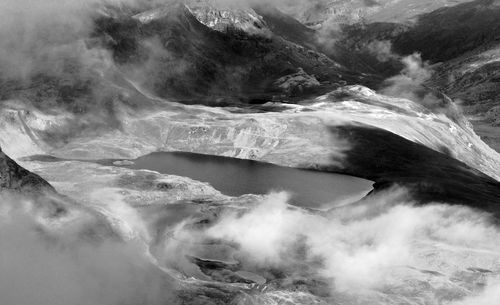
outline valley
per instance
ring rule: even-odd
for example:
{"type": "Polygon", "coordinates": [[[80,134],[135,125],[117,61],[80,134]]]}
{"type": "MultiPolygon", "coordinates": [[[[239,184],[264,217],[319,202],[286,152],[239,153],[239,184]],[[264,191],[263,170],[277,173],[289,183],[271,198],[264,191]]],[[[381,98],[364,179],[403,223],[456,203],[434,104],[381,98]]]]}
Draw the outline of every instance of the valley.
{"type": "Polygon", "coordinates": [[[500,155],[498,151],[496,85],[498,1],[320,1],[234,2],[199,0],[181,1],[91,1],[85,4],[52,0],[37,7],[8,0],[5,25],[0,33],[0,157],[0,299],[0,304],[74,305],[239,304],[333,304],[337,305],[384,304],[460,305],[497,304],[500,275],[500,228],[500,155]]]}

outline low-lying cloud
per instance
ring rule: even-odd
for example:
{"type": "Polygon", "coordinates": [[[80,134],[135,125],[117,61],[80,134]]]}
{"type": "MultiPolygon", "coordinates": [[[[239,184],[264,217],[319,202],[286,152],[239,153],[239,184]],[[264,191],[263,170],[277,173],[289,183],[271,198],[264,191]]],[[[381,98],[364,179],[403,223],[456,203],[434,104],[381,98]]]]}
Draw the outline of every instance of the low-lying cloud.
{"type": "Polygon", "coordinates": [[[374,48],[382,58],[394,59],[399,57],[404,67],[398,75],[389,78],[385,81],[387,85],[379,91],[383,94],[390,96],[403,98],[411,100],[423,106],[429,110],[437,114],[443,114],[461,126],[465,126],[470,124],[464,116],[460,105],[444,94],[436,90],[431,89],[427,84],[431,79],[434,72],[429,62],[423,60],[420,53],[415,53],[407,56],[401,57],[387,52],[388,48],[382,44],[382,48],[374,48]]]}
{"type": "MultiPolygon", "coordinates": [[[[401,58],[401,62],[403,63],[404,67],[400,74],[390,78],[387,80],[388,86],[383,91],[384,94],[394,96],[403,97],[411,99],[415,99],[418,91],[422,89],[422,85],[432,77],[432,72],[427,62],[423,61],[419,53],[414,53],[414,54],[401,58]]],[[[387,57],[387,51],[384,47],[378,56],[387,57]]],[[[424,101],[430,97],[424,97],[420,100],[424,101]]]]}
{"type": "MultiPolygon", "coordinates": [[[[497,242],[500,238],[500,230],[490,222],[489,216],[462,206],[449,206],[441,203],[425,206],[414,206],[403,189],[394,189],[386,193],[379,194],[354,205],[332,210],[326,216],[287,205],[288,195],[284,193],[270,194],[259,204],[245,212],[240,210],[223,214],[219,221],[202,233],[211,239],[218,239],[239,245],[239,257],[243,257],[247,264],[255,266],[256,270],[280,268],[284,270],[303,269],[304,264],[319,277],[330,279],[332,296],[339,293],[361,297],[377,291],[376,295],[397,287],[404,287],[399,296],[411,299],[426,294],[429,302],[457,302],[456,304],[473,304],[471,300],[481,300],[485,304],[494,304],[500,297],[489,285],[484,291],[478,288],[484,278],[468,270],[480,268],[497,272],[500,249],[497,242]],[[453,279],[459,286],[471,291],[471,296],[462,300],[461,288],[447,287],[447,279],[453,279]],[[436,275],[427,288],[414,283],[426,284],[432,271],[436,275]]],[[[491,273],[491,285],[495,285],[495,273],[491,273]]],[[[177,232],[179,237],[187,238],[191,235],[177,232]]]]}

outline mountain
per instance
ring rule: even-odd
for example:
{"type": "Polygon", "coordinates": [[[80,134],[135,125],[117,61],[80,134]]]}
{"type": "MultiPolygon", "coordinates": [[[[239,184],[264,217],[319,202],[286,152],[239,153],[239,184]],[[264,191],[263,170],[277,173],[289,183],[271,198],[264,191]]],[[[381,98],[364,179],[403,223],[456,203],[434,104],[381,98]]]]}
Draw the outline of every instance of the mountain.
{"type": "Polygon", "coordinates": [[[500,153],[486,143],[485,130],[494,141],[497,118],[496,92],[498,5],[496,1],[306,1],[248,2],[213,0],[164,1],[96,1],[84,6],[68,0],[63,7],[57,0],[31,5],[9,0],[0,7],[9,9],[0,29],[0,65],[15,57],[22,69],[0,69],[0,232],[0,303],[44,305],[86,303],[111,305],[210,304],[381,304],[497,304],[500,263],[500,153]]]}
{"type": "Polygon", "coordinates": [[[420,15],[415,25],[402,35],[398,37],[394,40],[395,50],[401,53],[406,54],[416,51],[421,52],[424,58],[435,62],[443,62],[457,57],[478,47],[481,47],[498,39],[496,31],[500,25],[497,17],[500,9],[500,2],[492,0],[477,0],[447,8],[443,8],[426,14],[420,15]],[[467,31],[466,37],[462,34],[467,31]]]}
{"type": "MultiPolygon", "coordinates": [[[[396,75],[401,68],[398,56],[403,56],[418,52],[430,65],[432,76],[427,80],[425,85],[440,91],[460,102],[466,115],[471,119],[479,135],[495,149],[500,149],[496,135],[496,101],[498,94],[497,89],[496,56],[498,45],[497,29],[500,25],[498,17],[500,13],[498,1],[475,0],[449,7],[444,7],[428,13],[417,15],[413,23],[377,22],[365,24],[354,24],[345,27],[337,47],[343,58],[350,58],[346,49],[355,50],[367,65],[363,66],[355,62],[347,66],[352,69],[387,76],[396,75]],[[379,60],[381,49],[397,55],[379,60]]],[[[340,59],[346,66],[348,61],[340,59]]]]}
{"type": "Polygon", "coordinates": [[[130,69],[140,76],[148,74],[149,80],[140,84],[162,97],[169,97],[188,102],[203,101],[208,95],[211,101],[232,102],[241,100],[254,101],[266,100],[285,93],[273,83],[281,77],[298,72],[298,66],[323,84],[318,90],[323,90],[335,82],[353,80],[353,75],[343,75],[344,68],[323,54],[307,47],[305,42],[301,44],[289,40],[279,32],[275,34],[263,19],[258,19],[256,12],[251,19],[257,18],[259,30],[250,30],[238,19],[240,15],[251,16],[243,11],[236,11],[235,15],[226,19],[221,27],[212,20],[216,16],[228,15],[227,11],[205,6],[203,11],[199,6],[186,7],[182,4],[172,4],[166,7],[155,8],[133,15],[121,15],[117,17],[103,16],[96,21],[95,37],[104,39],[105,47],[110,49],[116,62],[126,69],[130,69]]]}

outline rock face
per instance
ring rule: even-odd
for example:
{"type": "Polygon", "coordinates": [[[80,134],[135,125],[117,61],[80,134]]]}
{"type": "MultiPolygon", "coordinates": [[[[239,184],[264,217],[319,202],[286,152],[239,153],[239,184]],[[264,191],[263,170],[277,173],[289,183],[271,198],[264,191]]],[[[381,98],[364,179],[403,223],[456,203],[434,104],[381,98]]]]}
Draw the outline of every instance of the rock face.
{"type": "Polygon", "coordinates": [[[0,191],[7,190],[13,190],[20,191],[24,193],[47,191],[51,192],[55,192],[52,186],[41,177],[23,168],[10,158],[0,149],[0,191]]]}
{"type": "Polygon", "coordinates": [[[298,95],[311,90],[317,88],[321,85],[315,77],[308,74],[301,68],[299,68],[299,71],[295,73],[279,78],[275,83],[275,86],[280,89],[289,96],[298,95]]]}
{"type": "Polygon", "coordinates": [[[245,8],[233,7],[230,5],[221,5],[209,0],[195,0],[187,2],[187,6],[196,18],[203,24],[217,31],[226,32],[230,28],[239,29],[246,32],[258,34],[259,33],[263,33],[267,30],[267,26],[261,16],[260,16],[251,8],[245,8]]]}

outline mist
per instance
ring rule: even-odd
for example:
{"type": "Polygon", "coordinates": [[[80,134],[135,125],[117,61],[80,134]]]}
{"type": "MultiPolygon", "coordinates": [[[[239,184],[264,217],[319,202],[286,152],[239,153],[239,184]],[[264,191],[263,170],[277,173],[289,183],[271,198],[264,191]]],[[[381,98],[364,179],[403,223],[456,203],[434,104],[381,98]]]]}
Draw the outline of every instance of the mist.
{"type": "MultiPolygon", "coordinates": [[[[208,241],[217,240],[237,249],[237,258],[247,270],[255,272],[266,270],[281,270],[291,279],[309,278],[313,281],[326,281],[328,296],[343,296],[355,300],[366,300],[379,297],[389,290],[404,284],[407,299],[424,294],[428,304],[441,303],[453,305],[494,304],[500,300],[497,272],[500,255],[500,231],[488,214],[465,207],[435,203],[427,206],[415,206],[405,188],[395,188],[378,193],[353,204],[321,212],[288,205],[288,193],[272,193],[254,201],[228,206],[218,213],[217,219],[200,230],[190,225],[192,220],[188,219],[178,225],[162,249],[156,249],[153,253],[162,264],[182,270],[193,268],[184,256],[193,254],[193,245],[198,249],[208,241]],[[448,289],[458,289],[457,294],[445,293],[448,289]],[[445,285],[451,279],[455,285],[450,288],[445,285]],[[432,287],[413,283],[428,282],[432,287]],[[465,295],[459,293],[462,289],[471,291],[465,295]],[[486,270],[483,275],[473,269],[486,270]]],[[[143,245],[133,238],[122,241],[112,237],[96,239],[86,233],[89,226],[94,226],[95,219],[72,210],[60,219],[55,219],[39,211],[39,206],[28,200],[3,196],[0,205],[0,245],[3,250],[0,256],[0,293],[7,304],[65,305],[166,304],[175,297],[175,281],[152,263],[143,245]]],[[[147,233],[142,232],[149,220],[139,218],[133,210],[119,208],[125,202],[117,203],[120,198],[105,192],[93,194],[114,210],[112,214],[124,221],[123,226],[137,229],[144,241],[151,242],[147,233]]]]}
{"type": "Polygon", "coordinates": [[[83,50],[77,45],[71,45],[79,40],[88,36],[92,26],[91,20],[92,12],[91,7],[98,2],[94,0],[75,1],[50,0],[46,1],[30,0],[23,0],[17,1],[7,0],[0,3],[0,65],[3,77],[16,78],[24,78],[43,70],[52,70],[56,72],[60,67],[60,61],[66,56],[80,56],[83,50]],[[54,68],[53,63],[58,63],[54,68]]]}
{"type": "MultiPolygon", "coordinates": [[[[155,227],[156,222],[146,218],[119,193],[126,193],[140,204],[141,196],[151,201],[154,196],[144,191],[110,190],[88,191],[86,182],[56,180],[59,186],[83,189],[81,197],[103,205],[92,206],[109,217],[68,205],[67,214],[56,216],[40,212],[38,200],[0,195],[0,297],[6,305],[152,305],[173,303],[179,283],[162,270],[166,267],[197,269],[187,257],[200,248],[208,252],[214,244],[230,245],[227,251],[235,251],[237,260],[249,272],[266,275],[278,270],[288,282],[281,287],[272,285],[262,288],[286,293],[299,291],[293,285],[301,281],[326,283],[326,296],[350,295],[361,299],[368,297],[387,298],[397,294],[431,304],[467,305],[500,304],[500,230],[488,214],[466,207],[436,203],[424,206],[417,205],[406,190],[398,187],[371,195],[359,202],[325,211],[301,208],[290,204],[290,195],[284,192],[234,199],[185,200],[190,204],[202,206],[196,216],[176,225],[175,229],[155,227]]],[[[106,4],[144,9],[171,2],[157,0],[4,0],[0,4],[0,75],[1,107],[21,106],[51,113],[57,122],[39,142],[47,141],[51,153],[57,153],[58,146],[49,141],[73,144],[65,138],[82,135],[93,136],[105,128],[119,129],[123,121],[121,115],[132,117],[149,102],[164,102],[140,91],[153,79],[170,75],[183,77],[190,66],[190,57],[184,61],[168,52],[160,38],[152,35],[146,39],[133,37],[147,55],[141,63],[118,63],[106,42],[114,43],[108,34],[95,37],[95,19],[107,16],[106,4]],[[167,62],[159,69],[158,62],[167,62]]],[[[185,111],[144,119],[144,130],[122,136],[118,132],[84,146],[65,147],[67,152],[92,156],[94,148],[120,155],[123,143],[134,147],[139,153],[151,136],[162,140],[153,149],[170,149],[174,147],[205,149],[219,149],[204,144],[212,122],[224,127],[212,134],[224,140],[225,126],[236,126],[229,116],[187,107],[185,111]],[[169,135],[170,130],[157,122],[171,119],[176,136],[169,135]],[[169,141],[180,141],[187,146],[174,146],[169,141]]],[[[417,53],[402,57],[394,54],[389,41],[373,41],[365,49],[382,62],[400,60],[404,68],[400,74],[388,79],[380,93],[412,100],[432,111],[454,117],[458,112],[448,101],[425,87],[432,76],[432,66],[417,53]]],[[[252,158],[264,158],[284,151],[272,151],[280,144],[292,153],[296,140],[300,145],[300,157],[323,146],[306,147],[300,139],[310,135],[310,127],[320,121],[311,117],[302,125],[302,115],[298,110],[290,127],[276,113],[262,119],[267,129],[261,135],[251,127],[260,123],[248,113],[243,116],[255,137],[254,145],[267,145],[266,156],[251,154],[252,158]],[[291,133],[290,139],[279,135],[268,141],[276,126],[291,133]]],[[[255,5],[273,5],[297,17],[321,1],[277,0],[220,0],[213,3],[246,8],[255,5]]],[[[341,30],[337,19],[331,18],[318,29],[318,42],[327,48],[333,47],[341,30]]],[[[237,83],[243,72],[229,68],[224,70],[228,83],[237,83]]],[[[163,192],[178,186],[164,183],[150,186],[163,192]]],[[[234,149],[248,149],[246,138],[238,138],[234,149]]],[[[360,1],[364,7],[375,6],[377,1],[360,1]]],[[[348,147],[338,140],[331,150],[348,147]]],[[[44,125],[33,115],[33,125],[44,125]]],[[[20,125],[19,131],[28,133],[28,127],[20,125]]],[[[346,151],[334,151],[341,159],[346,151]]],[[[176,194],[192,191],[187,186],[176,194]]],[[[201,279],[210,278],[196,270],[201,279]]],[[[110,173],[102,179],[114,179],[110,173]]],[[[30,133],[27,137],[39,140],[30,133]]]]}
{"type": "Polygon", "coordinates": [[[174,285],[169,277],[162,273],[148,261],[141,247],[133,242],[124,243],[111,235],[103,239],[96,238],[91,235],[87,236],[90,227],[95,226],[94,219],[74,211],[76,218],[68,221],[49,218],[40,212],[35,202],[16,197],[1,196],[0,201],[0,246],[2,250],[0,257],[0,292],[2,304],[45,305],[93,305],[98,304],[107,305],[164,304],[172,297],[174,285]],[[64,225],[58,227],[60,220],[64,225]]]}
{"type": "Polygon", "coordinates": [[[375,293],[381,293],[393,285],[407,285],[408,296],[429,293],[426,299],[430,302],[457,302],[455,304],[493,304],[500,299],[494,288],[498,285],[494,273],[488,281],[486,288],[482,290],[466,279],[457,284],[471,290],[473,294],[469,298],[452,297],[435,293],[420,286],[411,286],[411,282],[425,277],[419,270],[429,270],[442,273],[444,278],[453,278],[461,272],[466,272],[468,268],[481,268],[495,270],[500,253],[498,242],[500,238],[500,230],[493,224],[489,215],[463,206],[452,206],[437,203],[426,206],[415,206],[405,189],[395,188],[368,198],[356,204],[334,209],[325,214],[306,210],[288,205],[288,193],[274,193],[267,196],[259,203],[245,211],[238,209],[224,213],[219,220],[204,232],[194,232],[189,229],[178,229],[175,236],[181,240],[200,239],[200,234],[210,239],[222,240],[238,245],[238,257],[243,258],[244,265],[251,266],[257,270],[278,268],[299,276],[305,272],[309,278],[325,278],[329,281],[331,295],[346,294],[359,299],[375,293]],[[477,259],[466,262],[463,257],[477,253],[477,259]]]}
{"type": "Polygon", "coordinates": [[[396,55],[390,51],[390,44],[382,43],[376,46],[378,47],[372,49],[379,58],[390,60],[399,59],[404,67],[398,75],[389,78],[385,80],[385,86],[380,91],[381,94],[408,99],[421,105],[431,112],[440,115],[444,115],[459,125],[466,128],[471,128],[470,123],[464,115],[459,100],[455,101],[443,93],[433,89],[428,85],[434,72],[429,62],[423,60],[420,53],[416,53],[403,57],[396,55]]]}
{"type": "MultiPolygon", "coordinates": [[[[432,72],[427,62],[423,61],[420,53],[415,53],[408,56],[402,57],[401,61],[404,67],[400,74],[390,78],[387,80],[388,86],[383,89],[383,94],[408,98],[413,99],[417,98],[418,91],[422,89],[422,85],[432,76],[432,72]]],[[[378,57],[387,58],[389,53],[387,51],[385,47],[377,50],[378,57]]],[[[423,103],[430,102],[431,97],[425,96],[418,99],[423,103]]]]}

